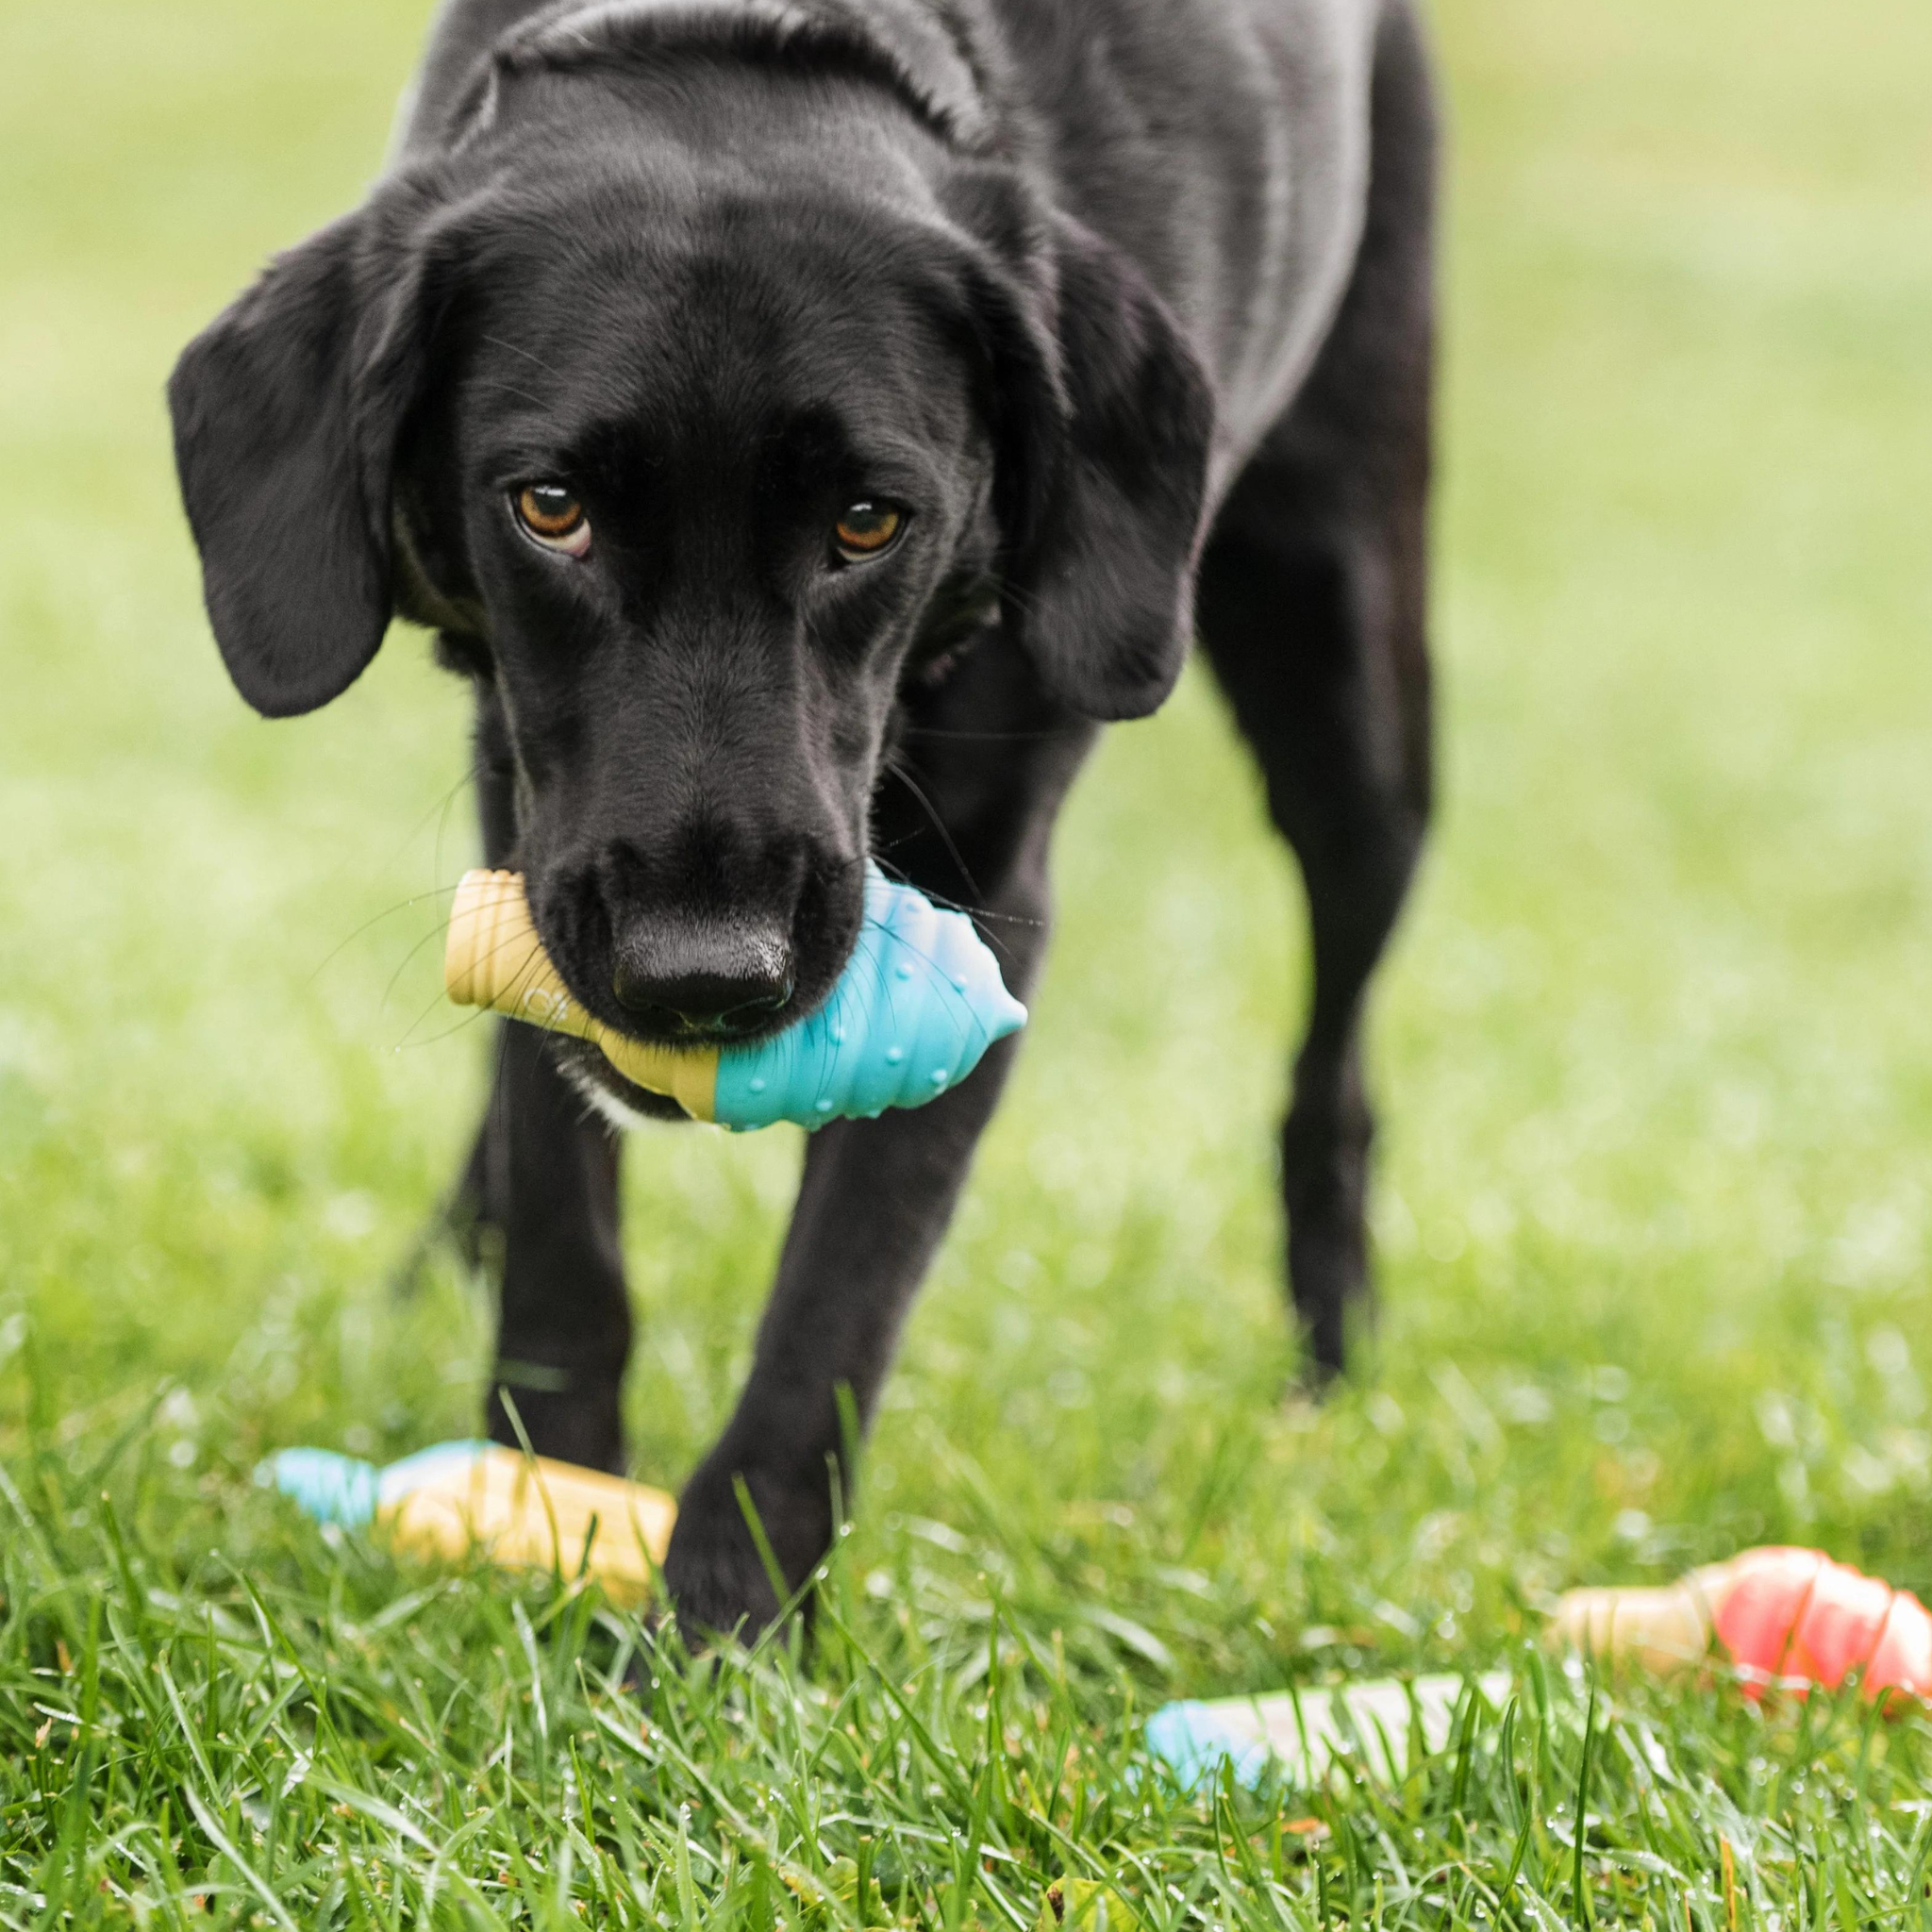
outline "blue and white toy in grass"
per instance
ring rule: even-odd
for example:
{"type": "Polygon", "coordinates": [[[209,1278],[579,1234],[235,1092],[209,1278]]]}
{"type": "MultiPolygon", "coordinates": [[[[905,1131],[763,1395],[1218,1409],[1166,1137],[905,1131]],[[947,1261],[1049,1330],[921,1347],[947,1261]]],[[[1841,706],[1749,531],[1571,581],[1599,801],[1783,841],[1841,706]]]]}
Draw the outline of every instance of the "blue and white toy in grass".
{"type": "Polygon", "coordinates": [[[693,1117],[744,1131],[789,1121],[808,1127],[926,1104],[964,1079],[992,1044],[1025,1024],[1026,1008],[1007,991],[992,954],[965,915],[937,908],[915,889],[890,881],[869,864],[860,934],[848,965],[825,1003],[804,1022],[753,1044],[691,1049],[634,1041],[585,1011],[558,976],[533,926],[521,875],[499,872],[472,871],[459,885],[450,922],[444,975],[451,999],[594,1041],[616,1069],[640,1087],[673,1097],[693,1117]]]}

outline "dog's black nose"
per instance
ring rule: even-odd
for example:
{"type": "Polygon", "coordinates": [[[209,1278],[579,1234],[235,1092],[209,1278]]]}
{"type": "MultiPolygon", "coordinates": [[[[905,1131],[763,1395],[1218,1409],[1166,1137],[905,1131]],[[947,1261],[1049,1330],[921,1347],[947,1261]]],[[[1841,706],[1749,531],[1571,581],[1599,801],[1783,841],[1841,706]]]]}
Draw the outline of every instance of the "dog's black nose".
{"type": "Polygon", "coordinates": [[[789,937],[779,924],[740,920],[724,923],[656,920],[631,923],[620,930],[614,954],[612,990],[619,1003],[630,1013],[686,1031],[717,1034],[749,1030],[783,1008],[791,996],[793,981],[789,937]]]}

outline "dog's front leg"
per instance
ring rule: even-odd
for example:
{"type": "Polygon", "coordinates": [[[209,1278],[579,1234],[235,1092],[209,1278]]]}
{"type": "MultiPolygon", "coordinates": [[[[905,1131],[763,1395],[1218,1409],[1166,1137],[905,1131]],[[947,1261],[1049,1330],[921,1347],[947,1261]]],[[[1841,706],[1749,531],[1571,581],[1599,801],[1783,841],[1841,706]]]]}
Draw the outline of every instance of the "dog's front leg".
{"type": "MultiPolygon", "coordinates": [[[[493,1441],[587,1467],[626,1473],[620,1394],[632,1335],[620,1238],[619,1139],[587,1106],[557,1062],[554,1043],[531,1026],[499,1021],[490,1100],[449,1214],[477,1260],[492,1248],[501,1291],[497,1351],[485,1408],[485,1426],[493,1441]]],[[[515,769],[503,710],[490,687],[482,685],[478,691],[475,773],[485,858],[491,867],[516,863],[515,769]]]]}
{"type": "MultiPolygon", "coordinates": [[[[844,1463],[839,1390],[848,1388],[862,1425],[868,1424],[907,1310],[946,1228],[982,1130],[993,1111],[1019,1041],[1010,1039],[993,1047],[969,1079],[949,1094],[915,1111],[827,1124],[808,1143],[801,1189],[746,1387],[725,1433],[686,1487],[666,1566],[668,1582],[686,1627],[724,1631],[769,1624],[779,1607],[737,1492],[741,1478],[790,1590],[803,1584],[832,1541],[835,1466],[844,1463]]],[[[1045,947],[1044,891],[1012,887],[997,902],[1002,968],[1010,988],[1024,996],[1045,947]]],[[[849,1497],[853,1473],[841,1467],[837,1477],[849,1497]]]]}
{"type": "Polygon", "coordinates": [[[477,1218],[496,1230],[500,1243],[500,1311],[497,1350],[484,1420],[491,1440],[514,1447],[526,1441],[537,1453],[586,1467],[627,1473],[620,1396],[631,1339],[631,1318],[619,1238],[619,1139],[586,1105],[554,1062],[549,1040],[530,1026],[500,1022],[492,1091],[471,1168],[478,1175],[477,1218]]]}
{"type": "MultiPolygon", "coordinates": [[[[762,1629],[780,1608],[737,1493],[741,1479],[790,1592],[808,1579],[832,1541],[835,1481],[849,1501],[855,1473],[845,1466],[839,1390],[849,1389],[861,1426],[868,1426],[905,1315],[947,1227],[979,1137],[994,1109],[1023,1035],[994,1045],[968,1080],[923,1108],[824,1126],[810,1138],[799,1196],[746,1385],[729,1426],[688,1483],[667,1560],[667,1579],[687,1629],[762,1629]]],[[[1047,704],[1024,659],[993,644],[968,654],[953,674],[907,700],[902,747],[889,758],[873,808],[874,847],[936,899],[968,904],[995,949],[1008,990],[1027,999],[1047,946],[1047,842],[1061,802],[1095,735],[1093,728],[1047,704]]]]}

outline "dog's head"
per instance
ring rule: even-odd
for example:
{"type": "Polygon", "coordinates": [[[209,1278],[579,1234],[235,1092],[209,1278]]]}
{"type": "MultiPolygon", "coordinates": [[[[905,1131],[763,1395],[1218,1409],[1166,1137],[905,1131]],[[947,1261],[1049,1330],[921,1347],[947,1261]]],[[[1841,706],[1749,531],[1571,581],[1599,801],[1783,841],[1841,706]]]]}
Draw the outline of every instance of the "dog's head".
{"type": "Polygon", "coordinates": [[[1121,255],[1045,205],[1017,166],[976,153],[962,108],[899,49],[837,34],[810,46],[743,32],[665,37],[662,8],[596,9],[597,27],[501,48],[441,152],[390,177],[362,208],[283,257],[183,355],[171,388],[179,467],[215,633],[238,688],[265,715],[304,713],[336,697],[369,662],[395,611],[437,626],[447,657],[493,689],[515,757],[519,862],[549,951],[588,1008],[641,1038],[743,1037],[790,1022],[830,991],[858,929],[869,809],[894,702],[909,663],[974,625],[997,625],[1025,651],[1049,702],[1092,719],[1144,715],[1169,691],[1184,654],[1212,412],[1206,380],[1165,308],[1121,255]]]}

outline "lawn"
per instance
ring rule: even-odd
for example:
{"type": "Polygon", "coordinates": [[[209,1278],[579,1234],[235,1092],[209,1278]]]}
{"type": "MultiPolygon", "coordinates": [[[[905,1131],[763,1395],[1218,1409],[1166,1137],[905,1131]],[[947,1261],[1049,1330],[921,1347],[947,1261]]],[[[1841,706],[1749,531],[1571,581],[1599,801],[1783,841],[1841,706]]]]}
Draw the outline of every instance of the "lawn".
{"type": "MultiPolygon", "coordinates": [[[[1357,1376],[1320,1408],[1291,1399],[1270,1154],[1304,975],[1297,892],[1208,682],[1193,676],[1159,720],[1115,732],[1077,794],[1058,849],[1062,927],[1021,1073],[905,1345],[813,1649],[691,1661],[582,1590],[417,1568],[305,1526],[250,1479],[265,1449],[313,1441],[382,1458],[473,1427],[487,1346],[486,1293],[445,1258],[404,1266],[472,1124],[485,1050],[437,997],[439,896],[472,855],[461,694],[402,632],[341,704],[299,724],[254,721],[219,672],[173,491],[158,390],[175,351],[268,253],[349,204],[373,170],[426,10],[422,1],[92,0],[0,12],[0,1922],[12,1926],[1034,1925],[1050,1882],[1104,1879],[1145,1926],[1629,1923],[1700,1931],[1927,1924],[1932,1726],[1827,1703],[1764,1713],[1731,1690],[1590,1684],[1536,1649],[1541,1611],[1571,1582],[1657,1579],[1757,1541],[1805,1541],[1932,1593],[1932,12],[1919,0],[1441,1],[1454,147],[1438,589],[1446,798],[1429,864],[1376,1009],[1383,1322],[1357,1376]],[[1179,1795],[1148,1769],[1139,1725],[1159,1702],[1402,1671],[1500,1669],[1516,1698],[1402,1779],[1179,1795]]],[[[662,1130],[630,1150],[629,1257],[641,1336],[629,1396],[639,1474],[675,1488],[727,1413],[787,1207],[799,1141],[662,1130]]]]}

